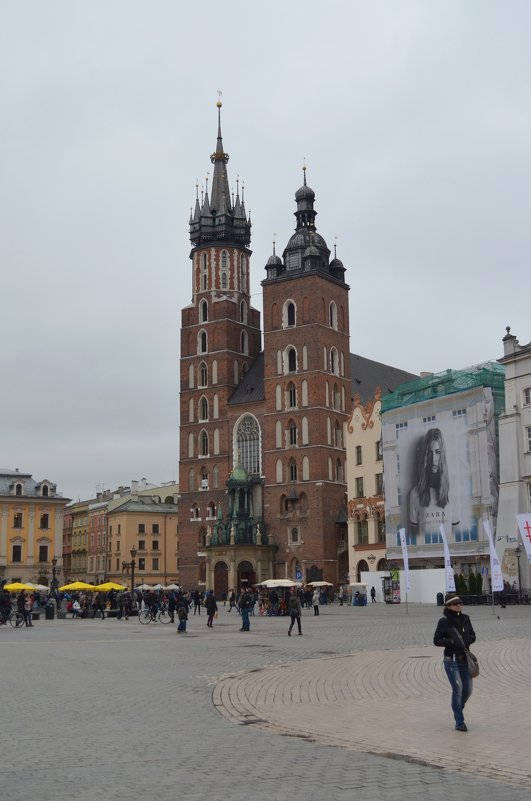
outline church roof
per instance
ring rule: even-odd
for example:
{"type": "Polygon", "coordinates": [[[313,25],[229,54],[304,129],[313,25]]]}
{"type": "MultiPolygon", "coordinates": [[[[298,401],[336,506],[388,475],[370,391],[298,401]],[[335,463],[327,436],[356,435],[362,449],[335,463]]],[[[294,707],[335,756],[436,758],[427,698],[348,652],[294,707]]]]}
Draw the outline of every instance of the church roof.
{"type": "Polygon", "coordinates": [[[264,355],[261,351],[251,366],[232,395],[229,400],[229,404],[252,403],[265,400],[264,383],[264,355]]]}
{"type": "Polygon", "coordinates": [[[373,398],[376,388],[381,388],[382,397],[391,393],[401,384],[417,379],[417,375],[408,372],[355,354],[350,354],[352,396],[359,394],[363,402],[373,398]]]}
{"type": "MultiPolygon", "coordinates": [[[[380,388],[382,397],[392,392],[401,384],[417,379],[418,375],[372,360],[356,354],[350,354],[352,398],[359,393],[362,402],[373,398],[376,389],[380,388]]],[[[261,352],[236,389],[229,400],[229,404],[237,404],[263,401],[265,397],[264,388],[264,354],[261,352]]]]}

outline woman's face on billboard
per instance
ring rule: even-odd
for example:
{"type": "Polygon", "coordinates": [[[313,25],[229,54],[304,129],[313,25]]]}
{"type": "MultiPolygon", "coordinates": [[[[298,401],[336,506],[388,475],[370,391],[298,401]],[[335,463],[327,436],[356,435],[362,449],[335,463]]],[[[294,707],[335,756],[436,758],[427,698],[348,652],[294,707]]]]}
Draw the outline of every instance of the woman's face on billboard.
{"type": "Polygon", "coordinates": [[[437,440],[435,440],[430,443],[428,456],[429,462],[429,467],[432,473],[437,473],[439,469],[441,450],[441,443],[437,440]]]}

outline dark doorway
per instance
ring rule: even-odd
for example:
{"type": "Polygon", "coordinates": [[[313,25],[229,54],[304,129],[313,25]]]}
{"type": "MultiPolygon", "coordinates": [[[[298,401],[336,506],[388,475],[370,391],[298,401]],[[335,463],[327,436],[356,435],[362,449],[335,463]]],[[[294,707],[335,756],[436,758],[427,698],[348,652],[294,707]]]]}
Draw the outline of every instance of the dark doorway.
{"type": "Polygon", "coordinates": [[[251,563],[247,561],[242,561],[238,566],[238,588],[244,586],[248,588],[252,587],[256,582],[256,575],[253,567],[251,563]]]}
{"type": "Polygon", "coordinates": [[[228,566],[223,562],[219,562],[215,565],[214,572],[214,594],[217,599],[221,599],[224,593],[226,598],[228,594],[228,566]]]}

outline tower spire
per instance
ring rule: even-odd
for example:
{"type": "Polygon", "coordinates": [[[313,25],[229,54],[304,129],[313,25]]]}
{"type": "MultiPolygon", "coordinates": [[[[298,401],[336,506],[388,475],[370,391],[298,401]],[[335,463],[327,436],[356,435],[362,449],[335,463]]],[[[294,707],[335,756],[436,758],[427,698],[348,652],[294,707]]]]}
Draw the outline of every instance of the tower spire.
{"type": "MultiPolygon", "coordinates": [[[[211,202],[210,205],[212,212],[217,215],[221,215],[231,211],[230,191],[229,189],[226,165],[229,159],[228,153],[224,153],[221,129],[221,114],[222,102],[219,98],[216,105],[218,110],[218,130],[216,148],[215,152],[211,156],[211,161],[214,165],[214,170],[212,182],[211,202]]],[[[220,99],[222,92],[218,92],[220,99]]]]}

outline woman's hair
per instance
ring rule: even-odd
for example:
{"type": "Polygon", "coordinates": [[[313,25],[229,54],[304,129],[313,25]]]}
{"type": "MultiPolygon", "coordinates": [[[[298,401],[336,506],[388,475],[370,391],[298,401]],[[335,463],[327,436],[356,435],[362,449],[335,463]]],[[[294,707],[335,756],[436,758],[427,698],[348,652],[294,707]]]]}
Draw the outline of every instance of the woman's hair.
{"type": "Polygon", "coordinates": [[[449,482],[447,465],[444,444],[441,431],[437,428],[432,428],[427,431],[423,441],[422,450],[419,466],[419,476],[416,488],[418,493],[421,506],[425,507],[430,505],[430,488],[433,487],[437,495],[437,505],[443,509],[447,504],[449,499],[449,482]],[[431,461],[432,457],[431,445],[434,441],[438,444],[440,452],[438,468],[438,481],[434,487],[431,461]]]}

